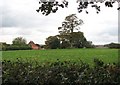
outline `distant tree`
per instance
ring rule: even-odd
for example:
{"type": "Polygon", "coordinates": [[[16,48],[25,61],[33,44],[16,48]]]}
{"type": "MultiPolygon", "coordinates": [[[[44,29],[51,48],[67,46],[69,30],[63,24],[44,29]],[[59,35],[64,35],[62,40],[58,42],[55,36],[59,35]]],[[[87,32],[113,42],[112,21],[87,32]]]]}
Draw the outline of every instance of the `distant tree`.
{"type": "Polygon", "coordinates": [[[13,45],[16,45],[21,46],[26,45],[27,42],[26,39],[25,39],[22,37],[18,37],[16,38],[12,41],[13,45]]]}
{"type": "Polygon", "coordinates": [[[61,43],[61,44],[60,48],[65,49],[66,48],[70,48],[70,44],[69,41],[65,40],[64,39],[61,43]]]}
{"type": "Polygon", "coordinates": [[[85,43],[85,47],[88,48],[94,48],[95,47],[92,43],[92,41],[88,41],[85,43]]]}
{"type": "Polygon", "coordinates": [[[81,48],[85,47],[85,43],[87,43],[87,39],[84,37],[84,33],[82,32],[74,32],[70,35],[73,36],[71,38],[73,39],[71,39],[73,46],[73,47],[77,48],[81,48]]]}
{"type": "Polygon", "coordinates": [[[78,18],[76,15],[77,14],[71,14],[68,16],[66,16],[65,21],[62,22],[62,26],[60,27],[58,27],[59,32],[62,36],[63,35],[67,33],[72,33],[76,30],[77,31],[79,31],[80,27],[80,25],[84,24],[83,23],[83,20],[79,19],[78,18]]]}
{"type": "Polygon", "coordinates": [[[5,41],[4,43],[0,42],[0,50],[6,50],[9,45],[10,47],[10,44],[7,44],[5,41]]]}
{"type": "MultiPolygon", "coordinates": [[[[59,6],[61,8],[65,8],[66,7],[67,8],[69,4],[69,1],[65,0],[64,0],[61,2],[60,2],[57,0],[40,0],[39,3],[40,5],[38,9],[35,11],[39,12],[43,13],[42,14],[47,16],[48,15],[51,13],[56,13],[57,10],[58,12],[59,6]]],[[[106,7],[111,7],[112,8],[114,3],[117,2],[120,4],[120,0],[76,0],[78,4],[78,7],[75,9],[77,9],[79,13],[83,12],[84,9],[87,15],[88,13],[88,12],[87,8],[90,7],[95,8],[96,9],[96,13],[99,13],[101,10],[99,5],[98,2],[104,4],[105,4],[106,7]]],[[[120,10],[120,7],[119,7],[116,9],[120,10]]]]}
{"type": "Polygon", "coordinates": [[[13,39],[12,44],[1,43],[3,44],[0,43],[0,48],[2,44],[2,50],[6,50],[4,51],[9,50],[31,50],[32,48],[27,44],[26,43],[26,39],[25,39],[21,37],[16,37],[18,38],[13,39]]]}
{"type": "Polygon", "coordinates": [[[63,35],[58,35],[60,40],[61,40],[61,46],[63,46],[63,48],[70,48],[68,47],[73,48],[81,48],[86,47],[86,43],[88,43],[87,39],[85,38],[84,33],[79,31],[80,32],[67,33],[63,35]]]}
{"type": "Polygon", "coordinates": [[[106,47],[112,48],[116,48],[120,49],[120,43],[112,43],[104,45],[106,47]]]}
{"type": "Polygon", "coordinates": [[[72,34],[71,32],[69,36],[68,34],[68,39],[71,44],[71,49],[72,47],[77,48],[81,48],[85,47],[85,43],[87,42],[86,38],[84,37],[84,33],[82,32],[73,32],[72,34]]]}
{"type": "Polygon", "coordinates": [[[82,26],[83,22],[81,19],[77,19],[79,18],[75,15],[77,14],[72,14],[68,16],[66,16],[65,21],[62,22],[62,26],[60,27],[58,27],[58,28],[60,35],[60,39],[67,41],[66,40],[70,43],[70,45],[71,49],[73,46],[74,44],[75,46],[75,42],[77,46],[80,38],[78,37],[80,37],[82,33],[78,30],[80,30],[80,26],[81,24],[82,26]],[[77,32],[74,32],[75,31],[77,32]]]}
{"type": "Polygon", "coordinates": [[[46,38],[45,45],[46,43],[46,48],[55,49],[60,48],[60,41],[57,36],[48,36],[50,37],[46,38]]]}

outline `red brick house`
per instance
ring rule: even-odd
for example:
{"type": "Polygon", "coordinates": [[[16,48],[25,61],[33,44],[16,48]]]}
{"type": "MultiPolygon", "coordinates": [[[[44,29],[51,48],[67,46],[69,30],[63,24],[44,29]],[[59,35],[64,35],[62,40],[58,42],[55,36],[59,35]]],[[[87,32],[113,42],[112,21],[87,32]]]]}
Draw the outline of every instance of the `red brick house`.
{"type": "Polygon", "coordinates": [[[28,44],[30,45],[33,50],[37,50],[41,49],[40,45],[38,44],[36,44],[32,41],[31,40],[28,44]]]}

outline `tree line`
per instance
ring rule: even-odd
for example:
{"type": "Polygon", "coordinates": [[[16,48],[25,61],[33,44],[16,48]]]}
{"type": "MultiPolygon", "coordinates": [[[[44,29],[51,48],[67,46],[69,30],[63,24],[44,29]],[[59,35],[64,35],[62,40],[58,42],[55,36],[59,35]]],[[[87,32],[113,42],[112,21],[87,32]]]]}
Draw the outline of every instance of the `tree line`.
{"type": "Polygon", "coordinates": [[[63,36],[59,35],[54,36],[50,36],[46,39],[45,43],[45,45],[46,43],[45,48],[52,49],[63,48],[61,49],[70,48],[93,48],[94,46],[91,41],[87,41],[87,40],[84,36],[83,32],[72,32],[74,33],[70,33],[63,36]]]}
{"type": "Polygon", "coordinates": [[[32,49],[27,43],[26,39],[22,37],[18,37],[14,39],[13,38],[12,44],[2,43],[2,50],[31,50],[32,49]]]}
{"type": "Polygon", "coordinates": [[[120,43],[113,43],[112,41],[112,43],[104,45],[105,47],[114,48],[120,49],[120,43]]]}
{"type": "MultiPolygon", "coordinates": [[[[64,21],[63,21],[61,26],[59,27],[58,28],[59,34],[54,36],[48,36],[50,37],[46,38],[45,45],[40,47],[43,47],[41,48],[50,49],[59,49],[74,48],[93,48],[96,46],[92,44],[92,41],[88,41],[85,37],[83,32],[80,31],[80,27],[83,23],[84,24],[83,20],[79,19],[76,15],[77,14],[71,14],[67,16],[66,16],[64,21]]],[[[30,50],[32,49],[30,45],[28,44],[27,43],[26,39],[22,37],[18,37],[14,39],[13,40],[11,46],[10,44],[2,43],[2,50],[30,50]]],[[[120,44],[115,43],[111,43],[103,46],[106,46],[104,47],[115,48],[120,48],[120,44]]]]}

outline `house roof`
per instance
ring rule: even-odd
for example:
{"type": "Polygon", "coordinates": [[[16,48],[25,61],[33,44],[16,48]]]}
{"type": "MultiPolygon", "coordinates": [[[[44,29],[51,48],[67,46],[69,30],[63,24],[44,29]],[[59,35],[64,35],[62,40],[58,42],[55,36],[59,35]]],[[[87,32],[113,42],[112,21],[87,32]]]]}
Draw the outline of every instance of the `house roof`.
{"type": "Polygon", "coordinates": [[[31,41],[27,44],[35,44],[33,43],[35,42],[31,41]]]}

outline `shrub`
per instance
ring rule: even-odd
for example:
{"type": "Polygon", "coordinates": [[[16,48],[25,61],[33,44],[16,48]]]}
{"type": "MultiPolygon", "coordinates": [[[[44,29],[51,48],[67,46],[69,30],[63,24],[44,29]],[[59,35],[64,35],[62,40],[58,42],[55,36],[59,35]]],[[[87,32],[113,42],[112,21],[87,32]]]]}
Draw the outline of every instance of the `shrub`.
{"type": "Polygon", "coordinates": [[[31,48],[31,47],[27,45],[21,46],[13,45],[9,45],[11,46],[8,46],[4,49],[7,50],[30,50],[31,48]]]}
{"type": "Polygon", "coordinates": [[[53,63],[47,62],[43,64],[40,64],[36,62],[36,64],[34,63],[28,62],[24,62],[18,59],[18,60],[14,62],[10,61],[4,61],[2,62],[3,66],[3,71],[2,69],[3,77],[3,85],[10,84],[17,84],[24,85],[28,84],[37,85],[108,85],[106,84],[112,85],[116,85],[120,84],[120,68],[116,65],[118,64],[104,64],[103,62],[96,59],[94,60],[95,64],[95,67],[90,67],[88,64],[84,63],[81,60],[79,64],[75,62],[66,61],[62,62],[61,63],[58,59],[57,61],[53,63]]]}

